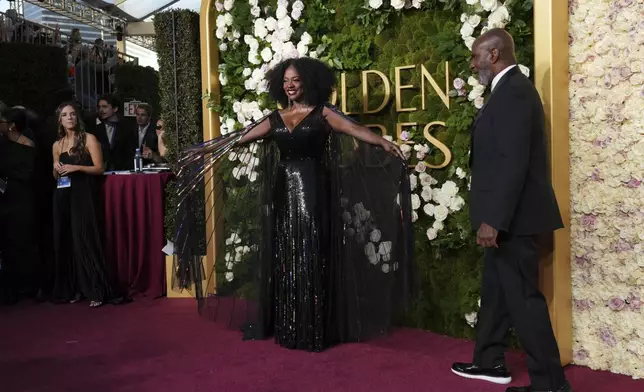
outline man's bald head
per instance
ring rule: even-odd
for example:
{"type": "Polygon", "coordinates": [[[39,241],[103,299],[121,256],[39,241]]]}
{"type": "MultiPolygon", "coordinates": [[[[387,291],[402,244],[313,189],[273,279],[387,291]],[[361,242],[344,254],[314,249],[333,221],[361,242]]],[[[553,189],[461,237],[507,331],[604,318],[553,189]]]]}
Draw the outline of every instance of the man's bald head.
{"type": "Polygon", "coordinates": [[[498,51],[498,56],[500,61],[504,61],[507,65],[511,65],[512,63],[516,63],[514,41],[511,35],[503,29],[499,28],[495,28],[489,30],[483,34],[474,42],[473,49],[478,46],[490,51],[494,50],[494,49],[498,51]]]}
{"type": "Polygon", "coordinates": [[[505,30],[499,28],[495,28],[489,30],[476,39],[472,47],[472,55],[471,68],[479,73],[479,81],[483,84],[489,84],[495,76],[508,66],[516,64],[514,42],[512,36],[505,30]]]}

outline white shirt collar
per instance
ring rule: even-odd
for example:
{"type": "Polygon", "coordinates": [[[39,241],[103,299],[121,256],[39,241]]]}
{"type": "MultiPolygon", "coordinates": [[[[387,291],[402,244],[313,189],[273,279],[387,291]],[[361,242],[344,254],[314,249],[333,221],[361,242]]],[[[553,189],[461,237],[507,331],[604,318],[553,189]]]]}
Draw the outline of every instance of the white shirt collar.
{"type": "Polygon", "coordinates": [[[491,91],[493,91],[496,86],[503,76],[513,68],[517,66],[515,65],[510,65],[497,74],[494,78],[491,85],[491,91]]]}

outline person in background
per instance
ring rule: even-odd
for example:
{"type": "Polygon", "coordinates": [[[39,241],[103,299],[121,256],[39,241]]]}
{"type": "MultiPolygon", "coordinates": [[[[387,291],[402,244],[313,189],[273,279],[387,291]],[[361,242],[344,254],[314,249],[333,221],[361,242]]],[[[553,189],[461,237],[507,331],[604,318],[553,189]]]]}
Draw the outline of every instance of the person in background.
{"type": "Polygon", "coordinates": [[[135,146],[131,132],[126,129],[120,124],[118,115],[119,103],[117,99],[110,94],[101,96],[98,102],[98,116],[100,123],[96,125],[92,133],[97,138],[101,145],[105,171],[111,171],[132,170],[134,166],[133,162],[135,146]]]}
{"type": "MultiPolygon", "coordinates": [[[[156,131],[158,143],[158,147],[159,155],[161,158],[165,158],[166,154],[166,147],[164,137],[165,132],[164,127],[164,122],[162,119],[158,119],[156,123],[156,131]]],[[[165,159],[162,160],[165,161],[165,159]]]]}
{"type": "Polygon", "coordinates": [[[107,302],[122,302],[123,298],[117,295],[105,261],[98,219],[99,211],[99,184],[97,179],[104,171],[101,147],[96,136],[86,133],[77,108],[71,103],[62,103],[57,110],[58,124],[58,139],[52,149],[54,159],[53,174],[58,184],[54,194],[54,208],[53,213],[55,266],[54,270],[52,300],[56,302],[77,302],[85,298],[90,299],[90,307],[98,307],[107,302]]]}
{"type": "Polygon", "coordinates": [[[137,135],[136,145],[140,150],[144,159],[144,164],[154,163],[159,160],[158,147],[158,138],[155,129],[153,129],[152,112],[152,108],[149,104],[139,104],[136,110],[137,135]]]}
{"type": "Polygon", "coordinates": [[[19,109],[5,109],[0,115],[0,279],[0,297],[4,303],[15,303],[21,295],[31,295],[36,294],[38,283],[36,276],[38,259],[38,247],[34,244],[35,216],[34,179],[36,152],[35,143],[23,134],[27,121],[24,111],[19,109]]]}

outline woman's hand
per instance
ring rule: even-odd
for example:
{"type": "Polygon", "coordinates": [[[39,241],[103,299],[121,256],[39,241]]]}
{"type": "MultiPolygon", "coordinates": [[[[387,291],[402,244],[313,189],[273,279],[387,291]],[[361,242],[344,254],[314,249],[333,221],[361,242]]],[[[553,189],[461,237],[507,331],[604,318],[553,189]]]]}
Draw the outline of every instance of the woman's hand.
{"type": "Polygon", "coordinates": [[[58,173],[63,176],[65,176],[74,172],[76,172],[80,170],[80,166],[76,165],[59,164],[60,168],[58,169],[58,173]]]}
{"type": "Polygon", "coordinates": [[[399,157],[404,161],[406,159],[399,146],[394,143],[387,140],[383,138],[381,144],[382,148],[387,152],[391,154],[395,155],[399,157]]]}

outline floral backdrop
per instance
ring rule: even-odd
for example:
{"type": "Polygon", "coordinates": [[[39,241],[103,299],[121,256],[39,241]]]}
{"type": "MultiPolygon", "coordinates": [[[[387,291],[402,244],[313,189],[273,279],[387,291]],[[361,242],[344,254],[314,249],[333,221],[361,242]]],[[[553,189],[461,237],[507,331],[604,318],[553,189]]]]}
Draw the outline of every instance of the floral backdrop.
{"type": "Polygon", "coordinates": [[[570,100],[572,230],[574,359],[575,363],[644,378],[644,314],[641,309],[641,300],[644,293],[644,140],[644,2],[640,0],[570,0],[570,100]]]}
{"type": "MultiPolygon", "coordinates": [[[[377,69],[393,81],[395,66],[417,65],[416,71],[406,76],[416,89],[406,90],[402,95],[403,107],[421,106],[419,65],[423,65],[437,81],[445,81],[445,61],[449,61],[449,109],[434,91],[426,94],[427,109],[398,114],[392,101],[378,114],[356,116],[361,123],[385,124],[390,138],[395,132],[395,123],[416,122],[420,126],[406,129],[397,141],[409,159],[416,237],[417,263],[421,277],[421,294],[407,324],[457,336],[472,336],[477,317],[481,262],[481,252],[476,246],[468,219],[467,193],[469,185],[469,129],[477,111],[485,102],[487,91],[471,74],[469,67],[472,45],[476,37],[493,27],[505,27],[513,34],[522,71],[529,76],[532,62],[532,0],[306,0],[224,0],[215,3],[217,17],[215,34],[220,48],[220,92],[211,95],[210,106],[220,115],[222,134],[242,128],[275,109],[267,94],[266,71],[284,59],[305,56],[320,58],[339,73],[346,73],[346,99],[354,112],[362,98],[360,71],[377,69]],[[442,163],[444,155],[424,138],[423,126],[433,121],[445,121],[446,127],[434,129],[432,135],[451,149],[452,161],[445,169],[432,169],[427,166],[442,163]]],[[[242,191],[257,180],[259,173],[249,170],[256,162],[256,146],[250,146],[245,153],[231,156],[227,163],[229,170],[225,178],[227,199],[225,205],[226,251],[221,262],[216,263],[219,290],[236,287],[239,276],[248,273],[244,261],[253,250],[247,234],[255,228],[243,226],[244,217],[253,201],[254,193],[242,191]]],[[[370,108],[377,107],[383,100],[383,85],[370,82],[370,108]]]]}

